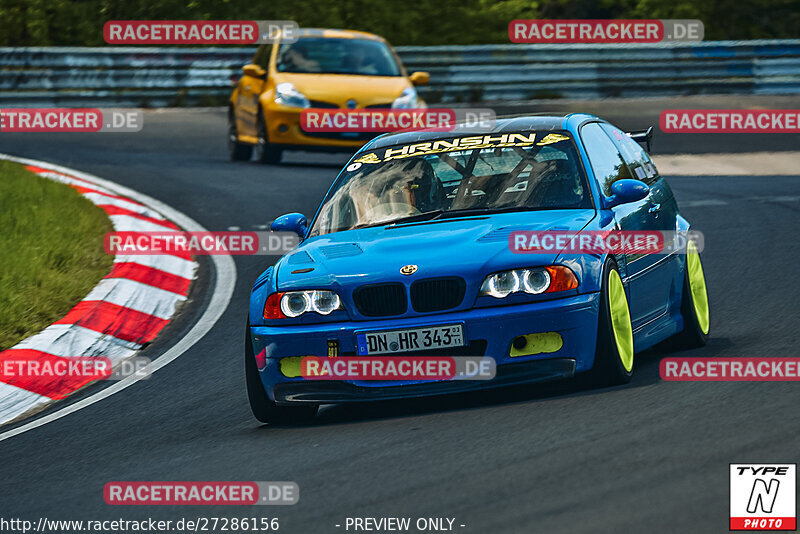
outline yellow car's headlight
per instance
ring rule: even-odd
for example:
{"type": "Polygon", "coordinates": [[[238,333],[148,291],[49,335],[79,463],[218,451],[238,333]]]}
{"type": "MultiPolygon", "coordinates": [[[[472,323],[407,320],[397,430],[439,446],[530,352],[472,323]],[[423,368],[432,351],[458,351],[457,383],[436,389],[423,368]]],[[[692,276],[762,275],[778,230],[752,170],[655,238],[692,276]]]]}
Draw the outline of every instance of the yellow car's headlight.
{"type": "Polygon", "coordinates": [[[409,87],[404,89],[400,96],[394,100],[391,106],[394,109],[414,109],[419,107],[419,99],[416,91],[413,87],[409,87]]]}
{"type": "Polygon", "coordinates": [[[291,107],[304,108],[310,108],[310,103],[306,96],[304,95],[289,82],[284,82],[276,85],[274,102],[291,107]]]}

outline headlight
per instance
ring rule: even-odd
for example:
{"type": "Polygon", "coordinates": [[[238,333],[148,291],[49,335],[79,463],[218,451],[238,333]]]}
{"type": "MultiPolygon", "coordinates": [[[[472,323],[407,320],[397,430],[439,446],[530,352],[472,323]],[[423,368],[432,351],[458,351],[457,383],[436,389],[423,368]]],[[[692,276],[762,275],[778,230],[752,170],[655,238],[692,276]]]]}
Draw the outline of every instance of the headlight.
{"type": "Polygon", "coordinates": [[[481,289],[481,293],[490,296],[497,298],[503,298],[512,293],[519,291],[520,287],[520,278],[519,271],[508,271],[491,275],[486,278],[481,289]]]}
{"type": "Polygon", "coordinates": [[[311,298],[312,302],[311,306],[312,310],[323,315],[327,315],[335,310],[340,308],[341,302],[337,294],[331,291],[314,291],[311,298]]]}
{"type": "Polygon", "coordinates": [[[263,315],[266,320],[277,319],[294,318],[309,312],[313,312],[323,315],[328,315],[336,310],[343,309],[340,298],[335,292],[326,290],[306,290],[302,291],[280,292],[270,295],[265,304],[263,315]]]}
{"type": "Polygon", "coordinates": [[[517,269],[492,274],[486,277],[479,292],[479,296],[489,296],[500,299],[504,298],[513,293],[522,292],[530,294],[538,294],[569,290],[578,288],[578,282],[574,273],[568,268],[564,266],[549,266],[542,268],[517,269]]]}
{"type": "Polygon", "coordinates": [[[296,317],[308,311],[311,311],[311,295],[307,292],[291,292],[284,294],[280,301],[280,309],[282,313],[288,317],[296,317]]]}
{"type": "Polygon", "coordinates": [[[274,102],[291,107],[304,108],[309,108],[310,104],[309,100],[289,82],[284,82],[276,85],[274,102]]]}
{"type": "Polygon", "coordinates": [[[396,109],[411,109],[419,107],[419,101],[417,92],[413,87],[409,87],[404,89],[400,96],[393,101],[391,108],[396,109]]]}
{"type": "Polygon", "coordinates": [[[547,290],[550,285],[551,278],[547,270],[541,269],[530,269],[524,271],[523,278],[523,289],[526,293],[535,294],[540,294],[547,290]]]}

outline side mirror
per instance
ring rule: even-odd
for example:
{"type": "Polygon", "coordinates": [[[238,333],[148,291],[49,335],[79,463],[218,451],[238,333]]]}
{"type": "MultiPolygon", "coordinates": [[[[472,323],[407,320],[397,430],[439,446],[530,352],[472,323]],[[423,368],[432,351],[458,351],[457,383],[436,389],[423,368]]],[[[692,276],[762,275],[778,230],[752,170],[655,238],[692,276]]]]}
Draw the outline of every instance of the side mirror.
{"type": "Polygon", "coordinates": [[[619,205],[638,201],[647,197],[649,193],[649,186],[638,180],[630,179],[622,179],[613,183],[611,187],[611,196],[605,199],[607,209],[619,205]]]}
{"type": "Polygon", "coordinates": [[[307,230],[307,219],[302,213],[290,213],[281,216],[274,220],[270,227],[272,231],[283,231],[294,232],[302,239],[304,238],[307,230]]]}
{"type": "Polygon", "coordinates": [[[266,71],[261,67],[255,64],[248,64],[242,67],[243,74],[249,76],[256,78],[264,78],[266,75],[266,71]]]}
{"type": "Polygon", "coordinates": [[[411,74],[409,78],[412,83],[416,86],[428,84],[430,80],[430,76],[428,72],[418,71],[411,74]]]}

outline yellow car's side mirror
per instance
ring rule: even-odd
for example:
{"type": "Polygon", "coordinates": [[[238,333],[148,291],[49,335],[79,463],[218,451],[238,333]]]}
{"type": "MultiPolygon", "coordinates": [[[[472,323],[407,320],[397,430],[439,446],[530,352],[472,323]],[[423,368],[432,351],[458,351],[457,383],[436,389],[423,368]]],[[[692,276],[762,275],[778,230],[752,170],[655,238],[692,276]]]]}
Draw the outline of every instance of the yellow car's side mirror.
{"type": "Polygon", "coordinates": [[[264,78],[267,72],[261,67],[255,64],[247,64],[241,69],[245,75],[257,78],[264,78]]]}
{"type": "Polygon", "coordinates": [[[425,85],[429,83],[430,77],[429,72],[418,71],[411,74],[409,78],[411,82],[415,85],[425,85]]]}

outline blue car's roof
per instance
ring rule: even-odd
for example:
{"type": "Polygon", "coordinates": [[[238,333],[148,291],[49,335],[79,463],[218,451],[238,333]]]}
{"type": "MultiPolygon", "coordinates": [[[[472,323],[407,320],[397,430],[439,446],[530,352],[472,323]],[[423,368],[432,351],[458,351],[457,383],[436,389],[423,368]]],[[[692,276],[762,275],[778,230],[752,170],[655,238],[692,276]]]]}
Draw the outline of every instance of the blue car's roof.
{"type": "MultiPolygon", "coordinates": [[[[549,115],[539,115],[528,114],[517,116],[501,117],[496,120],[494,127],[490,129],[483,128],[474,132],[486,135],[494,133],[515,132],[533,130],[567,130],[571,126],[575,126],[588,120],[599,120],[596,116],[585,114],[549,115]]],[[[430,131],[414,131],[412,132],[400,132],[381,135],[365,145],[361,150],[370,150],[382,147],[451,138],[454,132],[430,131]]],[[[458,132],[469,136],[469,131],[458,132]]]]}

